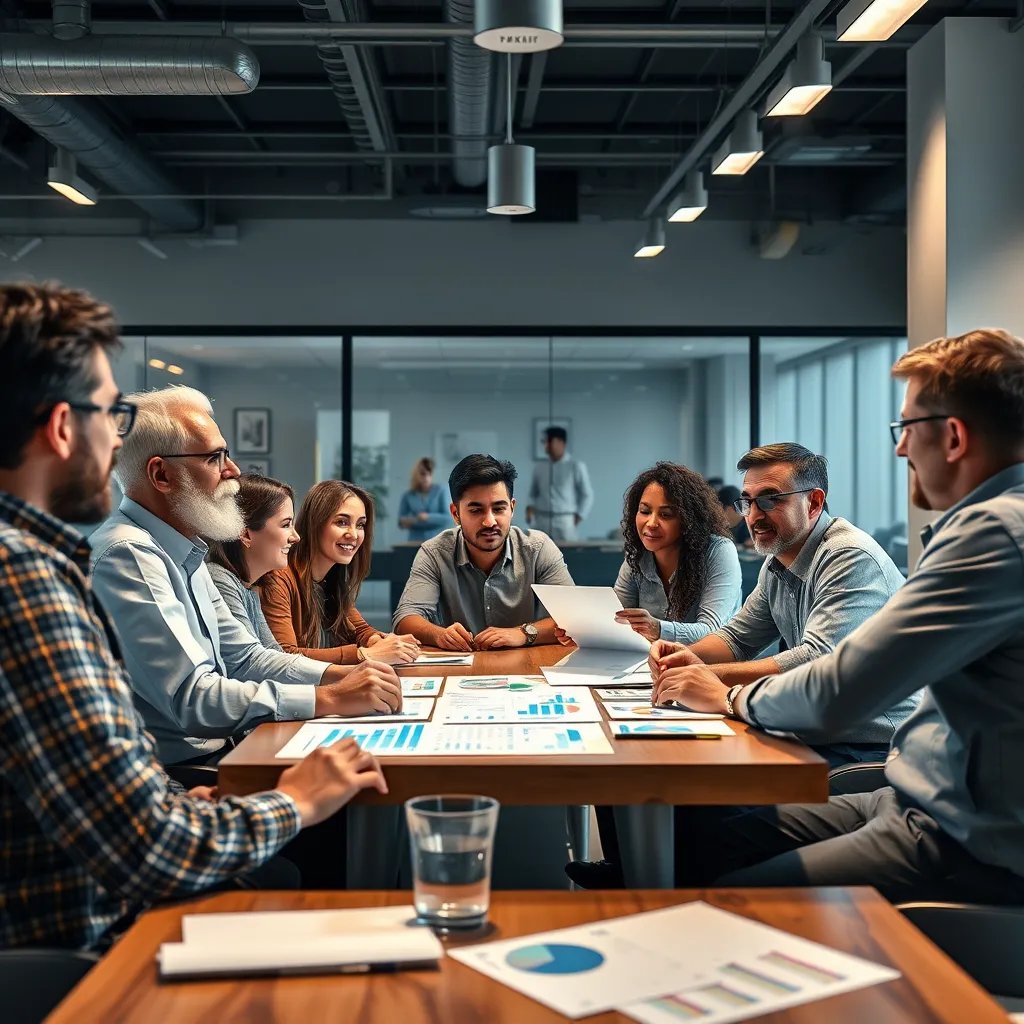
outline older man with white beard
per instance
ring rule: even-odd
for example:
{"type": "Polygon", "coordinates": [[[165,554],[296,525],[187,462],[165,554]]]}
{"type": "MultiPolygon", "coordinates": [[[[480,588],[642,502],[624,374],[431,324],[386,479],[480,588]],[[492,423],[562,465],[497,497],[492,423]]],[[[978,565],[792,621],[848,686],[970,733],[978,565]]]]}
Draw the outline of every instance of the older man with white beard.
{"type": "Polygon", "coordinates": [[[392,667],[373,662],[347,668],[267,649],[233,618],[213,582],[204,560],[207,548],[200,536],[221,541],[238,538],[244,526],[236,500],[239,473],[213,416],[209,398],[193,388],[175,387],[131,396],[138,409],[135,425],[119,453],[115,474],[125,495],[118,509],[91,537],[94,590],[116,626],[138,707],[166,765],[217,761],[232,735],[266,721],[301,720],[328,714],[355,715],[401,708],[401,687],[392,667]]]}

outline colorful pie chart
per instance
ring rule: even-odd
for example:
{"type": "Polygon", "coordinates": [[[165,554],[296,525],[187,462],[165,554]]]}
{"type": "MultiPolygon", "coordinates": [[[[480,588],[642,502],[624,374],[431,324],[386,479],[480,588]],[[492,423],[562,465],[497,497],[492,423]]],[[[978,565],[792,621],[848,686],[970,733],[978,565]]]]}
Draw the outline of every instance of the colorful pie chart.
{"type": "Polygon", "coordinates": [[[604,956],[597,950],[587,947],[565,944],[537,944],[518,948],[507,954],[506,962],[515,969],[539,974],[562,975],[582,973],[599,967],[604,961],[604,956]]]}

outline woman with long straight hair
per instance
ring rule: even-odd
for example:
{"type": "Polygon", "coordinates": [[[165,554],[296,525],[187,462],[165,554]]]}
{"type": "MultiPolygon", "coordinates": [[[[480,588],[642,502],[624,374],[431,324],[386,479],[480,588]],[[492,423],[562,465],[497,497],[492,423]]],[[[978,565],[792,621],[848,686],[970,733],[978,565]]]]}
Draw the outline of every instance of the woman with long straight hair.
{"type": "Polygon", "coordinates": [[[326,480],[314,486],[303,501],[295,525],[301,539],[289,551],[287,567],[272,572],[259,581],[260,601],[270,629],[284,650],[339,664],[351,664],[368,659],[396,664],[415,661],[419,645],[413,638],[375,631],[354,607],[362,582],[369,574],[374,520],[374,503],[371,494],[353,484],[337,480],[326,480]]]}

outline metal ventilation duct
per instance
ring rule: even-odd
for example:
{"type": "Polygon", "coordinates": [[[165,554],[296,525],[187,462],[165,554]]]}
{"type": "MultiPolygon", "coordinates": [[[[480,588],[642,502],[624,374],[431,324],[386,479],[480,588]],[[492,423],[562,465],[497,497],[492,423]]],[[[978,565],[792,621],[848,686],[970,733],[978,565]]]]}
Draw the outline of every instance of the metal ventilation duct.
{"type": "MultiPolygon", "coordinates": [[[[361,150],[392,151],[398,148],[387,112],[383,91],[371,51],[353,45],[326,41],[317,45],[317,52],[357,148],[361,150]]],[[[357,4],[343,0],[298,0],[307,21],[317,23],[358,21],[362,13],[357,4]]]]}
{"type": "MultiPolygon", "coordinates": [[[[130,195],[172,195],[182,191],[179,185],[150,160],[135,144],[121,136],[117,129],[79,100],[29,96],[0,97],[0,105],[54,145],[72,152],[81,166],[88,167],[112,192],[130,195]]],[[[203,211],[198,203],[175,199],[136,199],[135,203],[166,228],[183,232],[197,231],[203,225],[203,211]]]]}
{"type": "Polygon", "coordinates": [[[93,36],[64,40],[41,35],[1,33],[0,38],[0,92],[7,96],[42,95],[178,95],[235,94],[252,92],[259,80],[259,64],[251,48],[235,39],[219,37],[153,37],[93,36]]]}
{"type": "MultiPolygon", "coordinates": [[[[492,98],[493,55],[475,44],[472,40],[459,38],[448,40],[448,121],[453,151],[453,171],[456,182],[463,187],[479,187],[487,179],[488,136],[492,98]]],[[[445,21],[473,26],[474,6],[472,0],[445,0],[445,21]]]]}

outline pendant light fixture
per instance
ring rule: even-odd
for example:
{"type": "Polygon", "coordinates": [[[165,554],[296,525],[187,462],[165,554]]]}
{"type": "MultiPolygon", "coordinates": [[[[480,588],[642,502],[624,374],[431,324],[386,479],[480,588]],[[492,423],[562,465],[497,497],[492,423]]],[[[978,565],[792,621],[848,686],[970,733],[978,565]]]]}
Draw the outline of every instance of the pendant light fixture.
{"type": "Polygon", "coordinates": [[[704,186],[703,173],[699,171],[690,171],[684,180],[684,186],[682,191],[672,198],[668,206],[669,212],[668,221],[675,223],[686,223],[695,221],[706,209],[708,204],[708,195],[704,186]]]}
{"type": "Polygon", "coordinates": [[[506,58],[507,83],[506,92],[506,138],[503,144],[492,146],[488,149],[488,187],[487,212],[499,215],[521,215],[535,212],[535,151],[533,147],[514,144],[512,130],[514,93],[511,70],[512,59],[510,53],[506,58]]]}
{"type": "Polygon", "coordinates": [[[652,258],[658,256],[665,248],[665,230],[664,223],[661,217],[655,216],[650,219],[643,237],[638,247],[634,253],[634,258],[652,258]]]}
{"type": "Polygon", "coordinates": [[[757,116],[754,110],[749,109],[740,113],[724,143],[716,152],[712,162],[712,175],[744,175],[753,167],[764,154],[762,134],[758,127],[757,116]]]}
{"type": "Polygon", "coordinates": [[[78,176],[76,158],[70,151],[58,147],[55,152],[53,162],[47,172],[47,184],[56,191],[78,205],[96,205],[98,193],[96,188],[78,176]]]}
{"type": "Polygon", "coordinates": [[[800,116],[806,114],[832,90],[831,64],[824,59],[824,49],[821,36],[813,31],[807,33],[798,43],[795,57],[788,66],[782,78],[770,92],[765,107],[765,116],[800,116]]]}
{"type": "Polygon", "coordinates": [[[513,53],[524,53],[545,51],[559,46],[564,42],[562,0],[476,0],[474,7],[474,42],[482,48],[498,52],[513,53]]]}
{"type": "Polygon", "coordinates": [[[837,16],[837,40],[843,42],[886,41],[914,14],[924,6],[926,0],[852,0],[837,16]]]}

